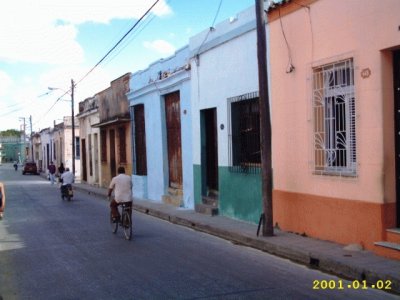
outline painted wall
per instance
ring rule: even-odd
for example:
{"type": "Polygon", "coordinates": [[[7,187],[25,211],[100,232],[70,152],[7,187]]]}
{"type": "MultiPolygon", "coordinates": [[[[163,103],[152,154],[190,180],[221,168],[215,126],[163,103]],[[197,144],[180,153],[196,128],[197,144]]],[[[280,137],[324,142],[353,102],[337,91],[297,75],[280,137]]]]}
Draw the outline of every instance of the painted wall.
{"type": "MultiPolygon", "coordinates": [[[[64,122],[55,125],[55,126],[51,131],[51,135],[49,141],[48,139],[50,154],[50,160],[58,167],[62,161],[66,169],[68,167],[72,172],[72,124],[70,115],[63,118],[64,122]]],[[[75,158],[75,180],[78,181],[80,180],[80,159],[77,155],[75,158]]],[[[79,123],[77,118],[75,118],[75,138],[79,138],[79,123]]]]}
{"type": "Polygon", "coordinates": [[[201,159],[201,144],[200,111],[209,108],[217,108],[217,115],[219,191],[219,208],[220,214],[227,216],[252,222],[257,222],[261,212],[261,184],[260,175],[233,173],[228,171],[229,132],[228,121],[230,117],[228,113],[228,98],[258,91],[258,76],[255,19],[255,8],[251,7],[236,16],[219,24],[211,31],[206,30],[190,39],[192,77],[191,86],[191,94],[193,109],[193,153],[195,192],[196,203],[201,203],[202,176],[201,159]]]}
{"type": "Polygon", "coordinates": [[[293,3],[283,6],[280,11],[280,21],[278,9],[269,13],[271,81],[273,144],[274,191],[274,216],[284,229],[302,232],[324,239],[334,240],[344,243],[361,242],[370,248],[371,243],[382,238],[383,232],[382,228],[393,222],[393,211],[390,216],[385,214],[386,207],[395,201],[394,180],[394,169],[393,122],[386,119],[393,119],[393,86],[391,74],[390,49],[400,46],[398,11],[400,11],[400,2],[396,0],[387,0],[383,6],[381,1],[369,1],[357,0],[349,1],[320,0],[316,1],[300,1],[309,6],[307,10],[293,3]],[[344,177],[313,174],[313,128],[311,104],[312,88],[312,68],[350,58],[354,59],[357,160],[357,177],[344,177]],[[290,48],[290,54],[295,71],[286,74],[289,56],[286,40],[290,48]],[[367,69],[371,75],[363,78],[361,73],[367,69]],[[284,30],[286,41],[281,31],[284,30]],[[330,222],[329,226],[322,225],[330,222]],[[360,215],[361,211],[367,212],[360,215]]]}
{"type": "Polygon", "coordinates": [[[78,114],[79,122],[81,145],[81,170],[83,173],[83,161],[82,157],[83,153],[82,143],[82,139],[85,139],[86,145],[86,157],[87,183],[93,185],[99,185],[101,181],[101,175],[100,170],[101,166],[100,161],[100,129],[90,125],[99,123],[99,119],[98,106],[96,97],[86,99],[79,103],[79,116],[78,114]],[[92,163],[92,174],[90,174],[90,163],[92,163]],[[92,157],[92,160],[89,158],[92,157]]]}
{"type": "Polygon", "coordinates": [[[129,108],[129,103],[126,95],[129,91],[129,85],[130,73],[127,73],[111,82],[110,87],[96,94],[98,101],[99,123],[95,124],[91,126],[100,128],[99,142],[102,147],[107,149],[107,161],[101,161],[101,157],[99,157],[101,166],[100,169],[101,176],[100,186],[108,188],[113,175],[111,171],[110,138],[110,131],[114,129],[115,135],[115,168],[116,170],[115,175],[117,175],[117,170],[119,166],[124,166],[126,174],[131,174],[132,170],[132,158],[130,154],[131,136],[131,128],[129,108]],[[121,143],[120,142],[118,128],[123,127],[125,131],[125,145],[126,161],[121,160],[119,148],[121,143]],[[101,136],[103,132],[106,132],[106,142],[104,146],[101,142],[101,136]]]}
{"type": "Polygon", "coordinates": [[[41,149],[40,154],[40,158],[41,162],[39,167],[41,167],[43,172],[47,173],[48,172],[47,168],[49,164],[51,159],[49,151],[49,158],[47,155],[47,145],[49,145],[49,149],[52,142],[53,137],[52,136],[52,131],[49,127],[40,131],[41,138],[41,142],[40,149],[41,149]]]}
{"type": "Polygon", "coordinates": [[[183,184],[183,205],[187,208],[194,208],[193,190],[192,145],[192,130],[190,88],[190,72],[188,68],[188,57],[189,51],[188,47],[184,47],[176,52],[173,56],[158,61],[152,64],[145,70],[134,73],[131,78],[130,83],[131,92],[127,95],[131,106],[144,103],[145,117],[146,143],[147,167],[147,176],[143,176],[133,175],[134,193],[135,197],[144,198],[148,198],[155,201],[161,201],[161,197],[166,194],[168,187],[168,164],[167,145],[164,97],[165,95],[176,91],[180,91],[181,131],[183,184]]]}

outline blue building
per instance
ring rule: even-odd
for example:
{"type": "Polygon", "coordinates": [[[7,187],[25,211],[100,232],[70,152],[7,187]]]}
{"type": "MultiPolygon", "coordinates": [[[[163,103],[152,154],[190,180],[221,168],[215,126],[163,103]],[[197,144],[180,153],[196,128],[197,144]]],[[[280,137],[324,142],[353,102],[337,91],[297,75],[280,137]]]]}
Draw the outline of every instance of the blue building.
{"type": "Polygon", "coordinates": [[[189,48],[184,47],[168,58],[157,61],[152,64],[145,70],[132,74],[130,82],[130,91],[127,95],[130,103],[132,123],[132,133],[133,183],[135,187],[135,197],[144,198],[167,203],[186,208],[194,208],[193,186],[192,131],[191,106],[189,48]]]}

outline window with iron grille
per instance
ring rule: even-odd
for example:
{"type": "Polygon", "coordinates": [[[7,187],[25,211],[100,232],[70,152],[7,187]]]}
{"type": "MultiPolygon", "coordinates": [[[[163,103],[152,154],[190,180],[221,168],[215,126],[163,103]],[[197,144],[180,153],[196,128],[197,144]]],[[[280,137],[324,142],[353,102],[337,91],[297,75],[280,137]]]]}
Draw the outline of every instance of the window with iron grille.
{"type": "Polygon", "coordinates": [[[76,159],[80,159],[80,139],[79,137],[75,137],[75,157],[76,159]]]}
{"type": "Polygon", "coordinates": [[[120,161],[121,163],[125,163],[127,162],[126,149],[126,140],[125,131],[125,127],[120,127],[118,128],[119,140],[119,155],[120,161]]]}
{"type": "Polygon", "coordinates": [[[56,154],[56,142],[53,142],[53,158],[56,159],[57,159],[56,154]]]}
{"type": "Polygon", "coordinates": [[[315,165],[314,169],[315,173],[336,175],[355,176],[357,171],[356,150],[355,111],[354,76],[354,67],[352,58],[347,60],[342,61],[316,68],[313,71],[313,110],[314,142],[314,161],[315,165]]]}
{"type": "Polygon", "coordinates": [[[259,98],[258,91],[251,93],[228,99],[228,111],[230,116],[229,149],[229,170],[232,172],[247,173],[259,173],[261,165],[260,129],[259,98]]]}
{"type": "Polygon", "coordinates": [[[103,162],[107,162],[107,131],[104,129],[102,129],[100,133],[101,145],[101,161],[103,162]]]}
{"type": "Polygon", "coordinates": [[[144,104],[141,104],[133,106],[133,117],[134,121],[133,125],[134,135],[134,174],[137,175],[143,175],[141,176],[147,175],[147,166],[146,143],[145,120],[144,108],[144,104]]]}

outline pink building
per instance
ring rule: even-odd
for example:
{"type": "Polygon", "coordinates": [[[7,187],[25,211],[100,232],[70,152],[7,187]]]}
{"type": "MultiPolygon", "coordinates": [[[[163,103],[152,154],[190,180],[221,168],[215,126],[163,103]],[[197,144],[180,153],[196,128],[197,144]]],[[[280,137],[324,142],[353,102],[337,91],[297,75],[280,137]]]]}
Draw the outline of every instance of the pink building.
{"type": "Polygon", "coordinates": [[[344,244],[358,244],[379,254],[399,259],[400,255],[400,21],[400,0],[297,0],[285,2],[268,10],[270,57],[270,91],[272,106],[274,188],[274,220],[282,229],[344,244]]]}

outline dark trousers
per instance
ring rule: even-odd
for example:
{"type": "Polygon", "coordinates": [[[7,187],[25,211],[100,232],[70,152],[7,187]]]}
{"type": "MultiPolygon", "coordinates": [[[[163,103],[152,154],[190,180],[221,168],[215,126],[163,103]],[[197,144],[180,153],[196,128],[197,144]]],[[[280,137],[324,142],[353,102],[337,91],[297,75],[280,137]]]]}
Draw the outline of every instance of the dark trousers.
{"type": "MultiPolygon", "coordinates": [[[[120,214],[118,210],[118,206],[122,204],[115,201],[115,199],[112,199],[110,203],[111,213],[113,218],[120,218],[120,214]]],[[[130,214],[132,211],[132,203],[131,201],[129,202],[122,202],[128,207],[130,207],[130,214]]]]}

